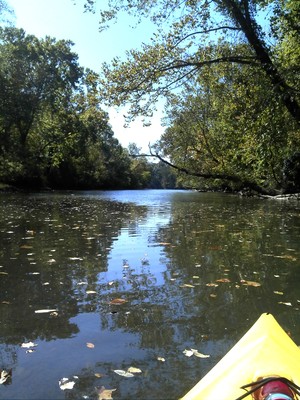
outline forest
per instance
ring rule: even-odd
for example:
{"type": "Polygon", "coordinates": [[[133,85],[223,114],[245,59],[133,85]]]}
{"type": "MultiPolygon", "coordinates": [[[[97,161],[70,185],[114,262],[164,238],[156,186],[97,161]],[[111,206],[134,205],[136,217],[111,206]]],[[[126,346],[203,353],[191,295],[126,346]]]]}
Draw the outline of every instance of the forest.
{"type": "MultiPolygon", "coordinates": [[[[296,0],[191,0],[179,1],[157,0],[150,3],[142,0],[108,0],[108,10],[102,10],[100,21],[102,29],[107,29],[120,12],[130,13],[140,19],[147,18],[158,26],[151,43],[143,43],[141,50],[132,49],[127,51],[127,60],[115,59],[110,63],[104,63],[100,74],[81,67],[69,41],[47,37],[40,39],[14,27],[2,27],[0,31],[0,181],[18,186],[63,188],[102,188],[191,187],[199,189],[248,190],[268,194],[300,192],[300,3],[296,0]],[[165,100],[165,130],[160,140],[149,149],[149,154],[140,154],[135,143],[125,150],[114,136],[107,113],[102,108],[131,105],[127,118],[128,123],[138,116],[147,118],[152,116],[159,97],[165,100]],[[159,162],[152,164],[147,156],[155,156],[159,162]]],[[[93,13],[98,0],[85,0],[85,10],[93,13]]],[[[0,0],[0,16],[8,6],[0,0]]]]}

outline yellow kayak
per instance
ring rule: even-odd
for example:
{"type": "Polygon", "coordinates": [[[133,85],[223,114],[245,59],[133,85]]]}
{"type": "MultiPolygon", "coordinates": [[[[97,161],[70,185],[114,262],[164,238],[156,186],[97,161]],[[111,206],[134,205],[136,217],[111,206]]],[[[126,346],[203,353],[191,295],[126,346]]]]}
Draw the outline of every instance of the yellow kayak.
{"type": "MultiPolygon", "coordinates": [[[[300,384],[300,350],[271,314],[262,314],[256,322],[240,340],[181,400],[234,400],[244,395],[246,400],[250,400],[257,397],[253,394],[246,395],[249,389],[242,389],[241,387],[247,384],[255,382],[263,378],[276,376],[283,378],[295,384],[295,386],[300,384]]],[[[297,388],[293,395],[292,399],[300,399],[297,388]]],[[[286,397],[276,397],[274,394],[270,399],[276,398],[281,399],[286,397]]]]}

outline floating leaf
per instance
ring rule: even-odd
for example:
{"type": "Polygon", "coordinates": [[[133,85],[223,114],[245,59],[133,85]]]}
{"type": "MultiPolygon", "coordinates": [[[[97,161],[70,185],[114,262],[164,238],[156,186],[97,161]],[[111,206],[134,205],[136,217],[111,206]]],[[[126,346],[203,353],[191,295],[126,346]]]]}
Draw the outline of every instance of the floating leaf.
{"type": "Polygon", "coordinates": [[[133,367],[129,367],[127,371],[128,372],[134,374],[138,373],[142,373],[142,370],[138,368],[133,367]]]}
{"type": "Polygon", "coordinates": [[[89,294],[96,294],[97,292],[93,290],[87,290],[86,293],[89,294]]]}
{"type": "Polygon", "coordinates": [[[114,305],[121,305],[127,302],[127,300],[121,298],[117,298],[112,300],[109,302],[109,304],[114,305]]]}
{"type": "Polygon", "coordinates": [[[192,350],[188,350],[186,348],[183,352],[183,354],[184,354],[188,357],[194,356],[192,355],[194,354],[192,350]]]}
{"type": "Polygon", "coordinates": [[[118,389],[106,389],[103,385],[100,389],[96,388],[96,389],[98,396],[98,400],[112,400],[112,393],[118,389]]]}
{"type": "Polygon", "coordinates": [[[278,304],[282,304],[288,306],[292,306],[292,303],[290,302],[278,302],[278,304]]]}
{"type": "Polygon", "coordinates": [[[194,355],[195,356],[201,358],[209,358],[210,356],[211,355],[206,355],[199,352],[197,352],[199,351],[195,349],[191,349],[189,350],[186,349],[182,352],[188,357],[190,357],[194,355]]]}
{"type": "Polygon", "coordinates": [[[4,370],[0,370],[0,384],[4,384],[10,377],[11,379],[12,374],[12,370],[7,371],[3,369],[4,370]]]}
{"type": "Polygon", "coordinates": [[[275,291],[272,293],[279,295],[283,295],[284,293],[279,291],[275,291]]]}
{"type": "Polygon", "coordinates": [[[35,352],[35,349],[31,349],[33,348],[26,350],[26,353],[31,353],[35,352]]]}
{"type": "Polygon", "coordinates": [[[81,260],[79,261],[83,260],[83,258],[77,257],[69,257],[69,260],[73,261],[77,260],[81,260]]]}
{"type": "Polygon", "coordinates": [[[230,283],[231,281],[227,278],[219,278],[221,279],[217,279],[216,282],[225,283],[230,283]]]}
{"type": "Polygon", "coordinates": [[[121,376],[126,377],[134,377],[134,374],[131,373],[127,371],[121,370],[114,370],[115,373],[121,376]]]}
{"type": "Polygon", "coordinates": [[[88,342],[87,344],[86,342],[86,346],[91,349],[95,348],[95,345],[92,343],[88,342]]]}
{"type": "Polygon", "coordinates": [[[23,348],[28,348],[35,347],[38,345],[32,342],[24,342],[26,343],[22,343],[21,346],[23,348]]]}
{"type": "Polygon", "coordinates": [[[297,261],[297,258],[294,257],[290,255],[278,255],[273,257],[283,259],[285,259],[293,261],[297,261]]]}
{"type": "Polygon", "coordinates": [[[51,313],[59,311],[56,309],[38,309],[40,310],[35,310],[35,313],[38,314],[51,313]]]}
{"type": "Polygon", "coordinates": [[[215,283],[207,283],[206,286],[209,287],[218,287],[219,285],[215,283]]]}
{"type": "Polygon", "coordinates": [[[209,296],[212,298],[216,298],[218,296],[215,294],[210,294],[209,296]]]}
{"type": "Polygon", "coordinates": [[[181,285],[181,287],[194,288],[195,286],[191,284],[185,284],[181,285]]]}
{"type": "Polygon", "coordinates": [[[262,285],[258,282],[250,281],[243,280],[239,281],[244,285],[256,287],[260,287],[262,285]]]}
{"type": "Polygon", "coordinates": [[[163,357],[158,356],[157,359],[157,360],[161,362],[165,362],[165,358],[163,357]]]}
{"type": "Polygon", "coordinates": [[[73,389],[73,388],[75,384],[75,382],[73,381],[71,381],[67,378],[62,378],[59,382],[59,386],[61,390],[72,389],[73,389]]]}
{"type": "Polygon", "coordinates": [[[203,354],[199,352],[197,352],[199,351],[195,349],[191,349],[193,353],[193,355],[197,356],[195,357],[204,358],[208,358],[211,356],[209,355],[203,354]]]}
{"type": "Polygon", "coordinates": [[[104,374],[99,373],[95,373],[94,376],[98,378],[101,378],[105,376],[104,374]]]}
{"type": "Polygon", "coordinates": [[[0,271],[0,275],[8,275],[8,273],[3,271],[0,271]]]}

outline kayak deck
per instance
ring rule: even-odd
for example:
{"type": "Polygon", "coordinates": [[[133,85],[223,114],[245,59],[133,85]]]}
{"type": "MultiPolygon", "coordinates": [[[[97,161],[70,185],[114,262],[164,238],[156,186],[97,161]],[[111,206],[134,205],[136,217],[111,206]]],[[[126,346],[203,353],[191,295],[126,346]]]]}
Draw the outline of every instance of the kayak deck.
{"type": "Polygon", "coordinates": [[[241,389],[241,386],[255,381],[263,377],[274,376],[279,376],[290,380],[297,384],[300,384],[300,350],[298,347],[281,327],[272,315],[266,313],[261,315],[257,321],[226,355],[181,399],[184,400],[233,400],[246,393],[245,389],[241,389]]]}

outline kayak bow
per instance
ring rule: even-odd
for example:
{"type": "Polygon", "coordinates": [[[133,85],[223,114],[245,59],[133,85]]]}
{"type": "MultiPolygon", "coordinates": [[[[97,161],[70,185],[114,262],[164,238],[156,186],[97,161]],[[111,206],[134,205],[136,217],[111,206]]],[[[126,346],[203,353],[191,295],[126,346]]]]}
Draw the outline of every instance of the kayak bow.
{"type": "MultiPolygon", "coordinates": [[[[261,315],[259,319],[224,357],[181,399],[184,400],[233,400],[248,393],[246,389],[242,389],[243,386],[251,382],[255,382],[263,378],[277,376],[298,384],[300,383],[300,350],[298,347],[281,327],[272,315],[266,313],[261,315]]],[[[245,400],[252,399],[251,394],[245,400]]]]}

